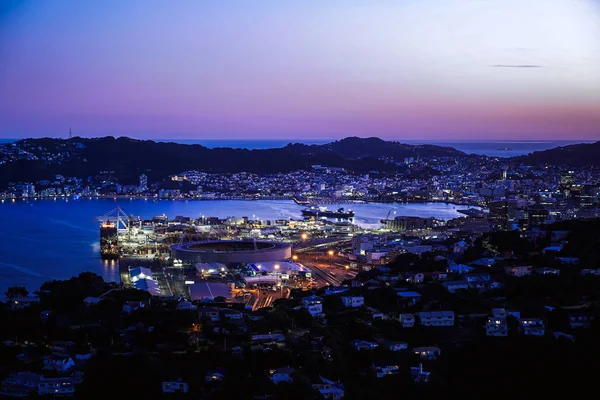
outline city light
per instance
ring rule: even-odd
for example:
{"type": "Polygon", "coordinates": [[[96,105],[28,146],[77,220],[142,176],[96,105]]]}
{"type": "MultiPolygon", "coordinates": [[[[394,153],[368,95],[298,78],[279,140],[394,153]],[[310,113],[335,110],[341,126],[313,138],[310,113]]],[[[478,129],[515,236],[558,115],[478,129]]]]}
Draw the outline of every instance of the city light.
{"type": "Polygon", "coordinates": [[[298,256],[297,255],[293,255],[292,258],[295,262],[298,258],[298,256]]]}
{"type": "Polygon", "coordinates": [[[301,238],[303,239],[301,240],[306,240],[308,237],[307,233],[302,233],[301,238]]]}
{"type": "Polygon", "coordinates": [[[280,266],[279,264],[275,264],[274,267],[275,270],[279,270],[280,266]]]}
{"type": "Polygon", "coordinates": [[[333,250],[329,250],[328,252],[329,256],[333,256],[334,255],[334,251],[333,250]]]}

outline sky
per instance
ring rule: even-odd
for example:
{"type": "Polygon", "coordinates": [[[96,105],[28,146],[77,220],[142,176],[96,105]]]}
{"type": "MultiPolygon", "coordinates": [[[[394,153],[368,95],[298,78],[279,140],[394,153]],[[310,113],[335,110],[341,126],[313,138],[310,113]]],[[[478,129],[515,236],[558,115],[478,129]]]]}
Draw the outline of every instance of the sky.
{"type": "Polygon", "coordinates": [[[449,140],[559,140],[600,140],[600,0],[177,0],[114,0],[92,1],[70,0],[0,0],[0,138],[67,137],[70,127],[77,136],[127,136],[139,138],[222,139],[329,139],[350,136],[377,136],[390,139],[449,140]]]}

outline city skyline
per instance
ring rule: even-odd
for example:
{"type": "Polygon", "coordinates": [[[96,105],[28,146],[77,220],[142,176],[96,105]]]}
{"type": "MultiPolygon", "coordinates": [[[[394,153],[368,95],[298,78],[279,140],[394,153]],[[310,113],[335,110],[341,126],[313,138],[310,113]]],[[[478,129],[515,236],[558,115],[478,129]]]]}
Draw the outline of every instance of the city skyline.
{"type": "Polygon", "coordinates": [[[475,0],[372,2],[353,0],[294,4],[268,1],[250,5],[242,1],[164,4],[147,1],[89,3],[5,1],[0,10],[0,138],[65,136],[72,125],[74,134],[84,136],[110,135],[154,139],[335,139],[348,136],[378,136],[386,139],[423,140],[600,140],[600,33],[594,24],[600,15],[600,5],[597,1],[541,0],[524,1],[475,0]]]}

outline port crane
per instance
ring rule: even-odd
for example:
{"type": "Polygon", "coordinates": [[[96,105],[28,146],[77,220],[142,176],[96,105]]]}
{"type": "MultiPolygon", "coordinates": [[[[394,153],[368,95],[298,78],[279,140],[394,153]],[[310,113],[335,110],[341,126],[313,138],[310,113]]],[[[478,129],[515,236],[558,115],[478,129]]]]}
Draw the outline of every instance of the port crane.
{"type": "Polygon", "coordinates": [[[139,218],[136,219],[133,215],[128,215],[119,207],[119,206],[102,216],[95,217],[93,221],[105,224],[111,223],[115,225],[118,233],[126,233],[131,237],[131,230],[135,222],[138,221],[139,223],[139,218]]]}

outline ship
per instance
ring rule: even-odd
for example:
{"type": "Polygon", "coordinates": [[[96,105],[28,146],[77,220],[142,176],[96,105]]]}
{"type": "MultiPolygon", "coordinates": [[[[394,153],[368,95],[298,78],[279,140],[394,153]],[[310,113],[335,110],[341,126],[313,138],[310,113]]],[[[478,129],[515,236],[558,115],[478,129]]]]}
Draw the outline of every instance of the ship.
{"type": "Polygon", "coordinates": [[[302,210],[302,215],[306,217],[329,218],[349,219],[354,217],[355,213],[351,210],[345,211],[344,208],[340,208],[335,211],[331,211],[324,207],[311,206],[302,210]]]}
{"type": "Polygon", "coordinates": [[[501,151],[512,151],[512,148],[504,147],[506,148],[499,148],[496,150],[501,151]]]}

